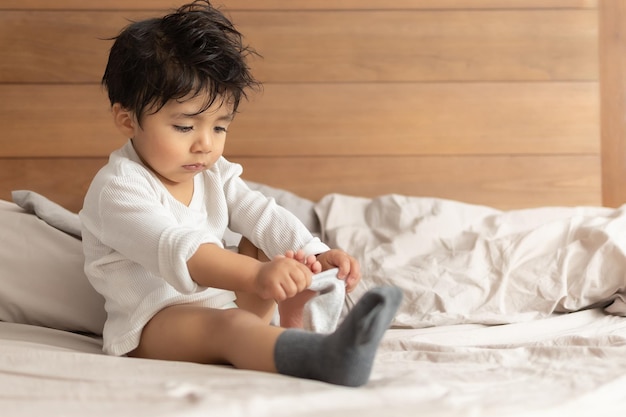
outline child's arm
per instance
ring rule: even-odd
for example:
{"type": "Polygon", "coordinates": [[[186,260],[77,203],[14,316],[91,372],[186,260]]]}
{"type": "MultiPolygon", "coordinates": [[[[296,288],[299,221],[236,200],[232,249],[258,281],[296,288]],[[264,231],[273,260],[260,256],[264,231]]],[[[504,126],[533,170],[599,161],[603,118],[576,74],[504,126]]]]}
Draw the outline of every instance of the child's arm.
{"type": "Polygon", "coordinates": [[[193,280],[201,286],[254,293],[264,299],[273,299],[277,301],[282,301],[301,292],[311,284],[312,273],[308,266],[289,257],[279,256],[268,262],[261,262],[250,257],[231,252],[213,244],[202,244],[187,262],[189,272],[193,280]]]}

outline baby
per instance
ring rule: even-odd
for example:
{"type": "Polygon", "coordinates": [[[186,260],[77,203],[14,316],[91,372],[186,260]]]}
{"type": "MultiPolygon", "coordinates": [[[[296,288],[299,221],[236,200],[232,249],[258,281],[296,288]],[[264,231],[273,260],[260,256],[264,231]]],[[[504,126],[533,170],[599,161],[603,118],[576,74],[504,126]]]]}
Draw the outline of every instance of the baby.
{"type": "Polygon", "coordinates": [[[332,249],[313,236],[295,216],[261,194],[248,188],[241,178],[242,166],[227,161],[222,155],[229,126],[233,122],[240,100],[259,84],[250,73],[246,60],[253,51],[242,43],[242,36],[225,16],[206,1],[195,1],[165,16],[131,23],[115,38],[103,78],[109,96],[114,124],[129,141],[109,157],[108,164],[99,171],[89,188],[80,214],[87,276],[96,290],[104,296],[107,316],[103,334],[105,352],[114,355],[217,364],[227,363],[239,368],[271,372],[355,387],[367,383],[378,344],[400,304],[401,294],[396,287],[376,288],[365,294],[333,334],[325,335],[294,328],[300,324],[304,304],[316,294],[308,289],[315,274],[335,267],[349,292],[361,280],[358,261],[340,249],[332,249]],[[227,250],[222,243],[227,227],[243,236],[237,252],[227,250]],[[269,324],[278,303],[282,326],[269,324]]]}

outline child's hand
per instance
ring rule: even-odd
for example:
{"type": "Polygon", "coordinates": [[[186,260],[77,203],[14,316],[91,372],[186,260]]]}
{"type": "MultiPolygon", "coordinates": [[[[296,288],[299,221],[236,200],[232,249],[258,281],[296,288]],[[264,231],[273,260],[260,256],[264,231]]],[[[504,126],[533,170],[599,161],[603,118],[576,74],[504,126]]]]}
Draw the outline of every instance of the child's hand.
{"type": "Polygon", "coordinates": [[[290,250],[285,253],[285,257],[290,258],[302,263],[308,267],[314,274],[322,272],[322,266],[317,260],[316,256],[314,255],[305,256],[304,251],[300,249],[296,252],[290,250]]]}
{"type": "Polygon", "coordinates": [[[322,270],[326,270],[339,267],[338,278],[346,280],[346,291],[351,292],[357,285],[361,278],[360,267],[357,260],[342,250],[338,249],[332,249],[317,256],[317,261],[321,264],[322,270]]]}
{"type": "Polygon", "coordinates": [[[277,256],[273,260],[263,263],[256,277],[255,288],[256,293],[263,299],[273,299],[278,302],[290,298],[303,291],[311,285],[312,273],[308,266],[298,260],[284,256],[277,256]]]}

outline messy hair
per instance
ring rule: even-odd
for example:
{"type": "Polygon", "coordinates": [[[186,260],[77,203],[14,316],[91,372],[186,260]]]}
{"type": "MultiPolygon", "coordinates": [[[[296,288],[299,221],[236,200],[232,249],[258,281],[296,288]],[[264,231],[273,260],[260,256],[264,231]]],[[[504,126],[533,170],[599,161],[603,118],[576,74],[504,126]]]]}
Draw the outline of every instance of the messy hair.
{"type": "Polygon", "coordinates": [[[154,18],[130,23],[116,38],[111,50],[102,83],[107,90],[111,105],[118,103],[125,109],[133,112],[140,123],[146,112],[156,113],[170,100],[208,92],[208,100],[199,112],[206,110],[217,100],[228,101],[235,112],[242,97],[247,97],[246,89],[260,87],[260,83],[254,79],[246,62],[248,56],[257,54],[253,49],[243,44],[241,34],[224,14],[205,0],[196,0],[161,18],[154,18]]]}

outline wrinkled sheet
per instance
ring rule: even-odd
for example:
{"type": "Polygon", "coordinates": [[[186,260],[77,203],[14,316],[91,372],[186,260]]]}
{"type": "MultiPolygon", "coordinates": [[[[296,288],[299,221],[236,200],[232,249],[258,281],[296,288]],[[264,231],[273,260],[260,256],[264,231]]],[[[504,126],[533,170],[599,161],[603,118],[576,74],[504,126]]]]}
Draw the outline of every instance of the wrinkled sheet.
{"type": "Polygon", "coordinates": [[[314,207],[321,221],[323,238],[330,246],[343,248],[360,260],[363,273],[363,285],[351,295],[353,302],[372,286],[389,284],[401,286],[406,298],[394,324],[413,328],[467,323],[498,324],[521,322],[548,316],[556,312],[569,312],[597,306],[606,306],[609,313],[623,315],[626,311],[623,295],[626,284],[626,210],[595,207],[549,207],[501,212],[492,208],[442,199],[387,195],[372,199],[339,195],[328,195],[314,207]]]}
{"type": "Polygon", "coordinates": [[[378,353],[370,382],[364,387],[354,389],[259,372],[237,370],[230,367],[107,356],[100,354],[100,340],[67,332],[20,324],[0,323],[0,407],[3,416],[136,417],[181,416],[240,416],[305,417],[456,416],[577,416],[622,411],[626,401],[626,320],[595,309],[523,323],[499,326],[461,325],[414,329],[392,329],[387,332],[378,353]]]}

